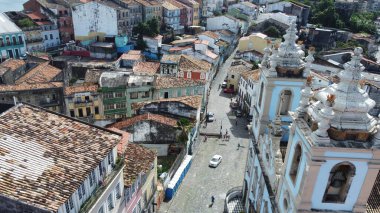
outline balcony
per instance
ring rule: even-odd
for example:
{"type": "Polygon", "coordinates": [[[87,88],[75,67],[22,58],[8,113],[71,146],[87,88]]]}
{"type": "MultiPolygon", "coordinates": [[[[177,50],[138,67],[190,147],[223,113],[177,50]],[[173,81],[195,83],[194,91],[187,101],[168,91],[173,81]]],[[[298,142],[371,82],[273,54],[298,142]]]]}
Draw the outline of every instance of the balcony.
{"type": "Polygon", "coordinates": [[[26,42],[27,44],[36,43],[42,42],[44,40],[41,38],[36,38],[32,39],[27,39],[26,42]]]}
{"type": "Polygon", "coordinates": [[[117,160],[120,161],[116,163],[114,168],[108,176],[103,180],[102,184],[98,185],[96,189],[91,193],[91,195],[86,202],[83,203],[81,207],[79,212],[81,213],[90,212],[91,209],[94,205],[104,193],[107,190],[108,186],[115,178],[120,171],[123,170],[124,166],[125,166],[124,162],[123,157],[121,157],[117,160]]]}
{"type": "Polygon", "coordinates": [[[81,107],[92,106],[94,105],[93,100],[87,100],[83,101],[75,101],[74,104],[75,107],[81,107]]]}
{"type": "Polygon", "coordinates": [[[226,194],[224,210],[224,213],[237,213],[244,212],[244,204],[242,198],[242,188],[241,186],[239,187],[235,187],[229,190],[226,194]]]}

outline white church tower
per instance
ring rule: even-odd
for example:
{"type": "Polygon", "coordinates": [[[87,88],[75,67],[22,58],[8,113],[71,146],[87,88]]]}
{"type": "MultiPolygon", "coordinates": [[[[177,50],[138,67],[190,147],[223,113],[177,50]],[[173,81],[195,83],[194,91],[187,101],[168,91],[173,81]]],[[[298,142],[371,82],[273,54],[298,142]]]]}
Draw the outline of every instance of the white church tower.
{"type": "Polygon", "coordinates": [[[375,102],[369,98],[367,92],[360,87],[360,82],[364,68],[360,61],[362,57],[362,48],[356,48],[351,60],[344,65],[344,70],[339,73],[339,83],[333,84],[319,91],[311,93],[311,78],[309,78],[305,87],[302,92],[302,96],[298,109],[291,113],[292,121],[283,172],[276,195],[275,203],[279,212],[379,212],[380,152],[380,127],[377,119],[369,115],[368,111],[374,107],[375,102]],[[377,211],[369,211],[377,207],[377,211]]]}
{"type": "MultiPolygon", "coordinates": [[[[273,46],[265,48],[265,54],[262,62],[260,65],[260,77],[258,97],[254,106],[252,129],[254,138],[250,146],[249,155],[243,188],[243,198],[247,212],[271,212],[271,209],[275,207],[275,197],[283,171],[283,157],[280,150],[280,142],[283,134],[283,130],[288,128],[292,119],[288,111],[295,111],[298,106],[301,99],[301,91],[305,84],[306,78],[310,72],[310,64],[304,61],[304,53],[296,42],[298,38],[297,33],[296,23],[292,23],[284,36],[284,41],[278,46],[273,46]]],[[[312,54],[308,58],[312,60],[312,54]]]]}

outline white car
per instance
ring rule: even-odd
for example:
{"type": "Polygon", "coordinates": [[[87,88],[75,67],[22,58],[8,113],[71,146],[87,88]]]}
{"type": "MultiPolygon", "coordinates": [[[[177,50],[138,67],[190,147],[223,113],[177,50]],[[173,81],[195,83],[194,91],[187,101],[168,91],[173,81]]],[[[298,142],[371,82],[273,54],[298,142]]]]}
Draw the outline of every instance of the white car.
{"type": "Polygon", "coordinates": [[[215,120],[214,113],[210,112],[208,112],[206,116],[207,122],[213,122],[215,120]]]}
{"type": "Polygon", "coordinates": [[[222,88],[226,88],[227,87],[227,83],[228,82],[224,81],[221,86],[222,88]]]}
{"type": "Polygon", "coordinates": [[[215,168],[220,164],[222,160],[222,156],[218,155],[214,155],[210,161],[209,163],[209,167],[213,167],[215,168]]]}

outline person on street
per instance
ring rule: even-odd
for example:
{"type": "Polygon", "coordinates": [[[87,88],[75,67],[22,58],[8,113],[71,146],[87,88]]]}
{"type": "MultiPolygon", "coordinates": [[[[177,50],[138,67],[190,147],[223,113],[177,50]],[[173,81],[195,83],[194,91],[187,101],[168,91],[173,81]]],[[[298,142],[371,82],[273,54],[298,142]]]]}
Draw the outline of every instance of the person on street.
{"type": "Polygon", "coordinates": [[[215,197],[213,196],[211,196],[211,199],[212,205],[215,201],[215,197]]]}
{"type": "Polygon", "coordinates": [[[238,120],[236,119],[235,124],[237,127],[238,121],[238,120]]]}
{"type": "Polygon", "coordinates": [[[221,86],[221,84],[219,84],[219,86],[218,90],[220,90],[221,86]]]}
{"type": "Polygon", "coordinates": [[[238,143],[237,151],[238,149],[239,151],[240,145],[240,143],[238,143]]]}

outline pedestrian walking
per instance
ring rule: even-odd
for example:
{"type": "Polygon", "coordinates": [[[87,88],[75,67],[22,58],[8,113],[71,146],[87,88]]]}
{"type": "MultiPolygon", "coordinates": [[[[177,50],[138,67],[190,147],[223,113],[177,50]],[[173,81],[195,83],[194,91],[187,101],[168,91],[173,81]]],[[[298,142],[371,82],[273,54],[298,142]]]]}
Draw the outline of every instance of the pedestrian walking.
{"type": "Polygon", "coordinates": [[[219,86],[218,91],[221,87],[221,84],[219,84],[219,86]]]}
{"type": "Polygon", "coordinates": [[[238,143],[237,151],[238,149],[239,151],[240,145],[240,143],[238,143]]]}
{"type": "Polygon", "coordinates": [[[238,121],[238,120],[236,119],[235,124],[237,127],[238,121]]]}
{"type": "Polygon", "coordinates": [[[211,196],[211,202],[214,203],[215,201],[215,197],[213,196],[211,196]]]}

